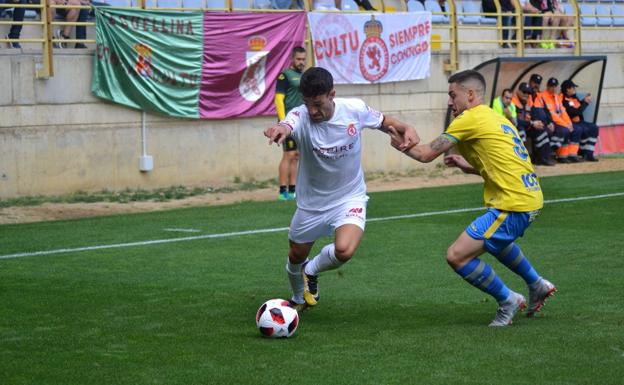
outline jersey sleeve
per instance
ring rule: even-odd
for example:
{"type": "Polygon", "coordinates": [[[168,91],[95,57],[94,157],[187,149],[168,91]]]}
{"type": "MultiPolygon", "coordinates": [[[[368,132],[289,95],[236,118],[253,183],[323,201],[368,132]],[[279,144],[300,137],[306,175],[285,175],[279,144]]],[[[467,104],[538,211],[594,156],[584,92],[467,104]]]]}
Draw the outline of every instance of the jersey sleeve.
{"type": "Polygon", "coordinates": [[[285,117],[285,105],[284,103],[285,95],[280,93],[276,93],[274,98],[277,115],[279,120],[283,120],[285,117]]]}
{"type": "Polygon", "coordinates": [[[363,128],[367,127],[368,128],[376,129],[380,128],[383,122],[384,118],[383,114],[367,105],[363,100],[357,100],[358,115],[361,126],[363,128]]]}
{"type": "Polygon", "coordinates": [[[303,121],[303,117],[307,115],[306,106],[300,106],[292,109],[289,112],[286,116],[280,123],[289,126],[291,130],[291,135],[297,142],[299,140],[302,130],[303,121]]]}
{"type": "Polygon", "coordinates": [[[287,77],[283,72],[281,73],[280,73],[277,79],[276,88],[276,93],[285,95],[287,91],[289,86],[289,82],[287,77]]]}
{"type": "Polygon", "coordinates": [[[452,141],[456,143],[467,140],[473,137],[475,133],[475,128],[471,118],[464,113],[462,113],[453,120],[443,135],[452,141]]]}

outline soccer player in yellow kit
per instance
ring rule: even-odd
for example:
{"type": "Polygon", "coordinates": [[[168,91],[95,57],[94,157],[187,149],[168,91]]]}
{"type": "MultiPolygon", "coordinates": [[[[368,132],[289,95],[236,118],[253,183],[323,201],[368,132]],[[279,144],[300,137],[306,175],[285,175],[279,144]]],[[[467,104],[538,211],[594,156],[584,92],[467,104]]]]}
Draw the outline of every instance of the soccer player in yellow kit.
{"type": "Polygon", "coordinates": [[[543,205],[543,198],[538,179],[532,167],[529,155],[513,125],[484,104],[485,79],[475,70],[467,70],[455,74],[449,78],[449,104],[455,118],[445,133],[428,144],[405,148],[400,134],[391,129],[392,145],[418,161],[429,162],[456,145],[461,155],[456,154],[445,156],[444,161],[447,166],[460,168],[463,172],[479,175],[484,179],[484,198],[487,209],[486,213],[474,220],[447,250],[446,259],[455,272],[472,285],[493,296],[498,302],[497,314],[489,326],[506,326],[511,324],[515,314],[527,307],[527,303],[524,296],[509,289],[491,267],[478,257],[485,252],[489,252],[515,273],[522,277],[528,285],[529,298],[527,316],[532,316],[541,309],[545,300],[555,292],[555,286],[538,274],[518,246],[514,242],[536,218],[543,205]]]}

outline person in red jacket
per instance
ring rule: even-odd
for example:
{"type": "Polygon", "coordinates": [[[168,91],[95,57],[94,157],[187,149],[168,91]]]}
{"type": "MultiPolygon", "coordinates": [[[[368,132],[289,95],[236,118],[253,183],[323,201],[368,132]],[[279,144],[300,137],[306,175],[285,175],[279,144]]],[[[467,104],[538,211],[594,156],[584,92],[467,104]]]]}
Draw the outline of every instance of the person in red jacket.
{"type": "Polygon", "coordinates": [[[595,162],[599,160],[594,157],[594,151],[599,131],[598,126],[593,123],[584,121],[583,112],[587,106],[591,103],[591,94],[587,93],[581,101],[576,94],[576,89],[577,85],[571,80],[565,80],[561,85],[561,92],[563,99],[563,104],[570,118],[575,129],[581,132],[580,141],[580,148],[577,154],[585,159],[583,160],[595,162]]]}

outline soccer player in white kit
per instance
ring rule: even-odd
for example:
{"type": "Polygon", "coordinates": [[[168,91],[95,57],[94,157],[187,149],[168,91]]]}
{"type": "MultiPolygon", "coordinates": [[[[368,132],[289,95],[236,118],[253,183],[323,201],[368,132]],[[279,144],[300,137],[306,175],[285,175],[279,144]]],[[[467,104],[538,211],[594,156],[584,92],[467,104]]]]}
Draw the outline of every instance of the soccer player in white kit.
{"type": "Polygon", "coordinates": [[[304,104],[291,110],[283,121],[264,130],[264,135],[279,145],[291,134],[298,144],[300,153],[297,183],[297,209],[292,219],[289,232],[289,242],[290,246],[286,270],[293,293],[290,304],[299,310],[316,305],[319,298],[317,276],[321,272],[338,268],[351,259],[359,244],[365,228],[367,197],[361,161],[361,130],[367,127],[387,132],[390,126],[403,135],[402,147],[406,152],[420,141],[413,127],[381,113],[367,106],[363,100],[352,98],[335,98],[332,75],[322,67],[312,67],[301,76],[300,89],[303,96],[304,104]],[[335,242],[324,246],[319,254],[309,261],[308,256],[316,240],[335,231],[335,242]]]}

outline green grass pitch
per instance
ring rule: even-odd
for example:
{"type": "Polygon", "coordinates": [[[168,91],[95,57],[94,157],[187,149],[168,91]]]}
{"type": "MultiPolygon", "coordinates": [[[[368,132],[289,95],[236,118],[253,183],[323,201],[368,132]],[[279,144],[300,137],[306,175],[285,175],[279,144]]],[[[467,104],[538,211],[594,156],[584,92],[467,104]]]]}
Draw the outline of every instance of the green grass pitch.
{"type": "MultiPolygon", "coordinates": [[[[339,270],[320,275],[321,304],[302,314],[296,337],[285,340],[263,339],[255,328],[255,311],[266,299],[290,295],[284,271],[288,237],[285,231],[122,247],[0,259],[0,384],[441,384],[492,384],[599,385],[624,384],[624,195],[601,198],[547,204],[537,220],[518,243],[539,272],[556,284],[559,290],[534,320],[518,315],[512,327],[494,330],[487,327],[497,308],[494,301],[459,278],[443,261],[446,248],[481,211],[368,222],[363,241],[353,260],[339,270]]],[[[0,226],[0,256],[22,253],[287,227],[295,206],[289,202],[249,202],[240,204],[44,223],[0,226]],[[201,233],[166,233],[165,228],[193,228],[201,233]]],[[[368,219],[482,206],[482,187],[471,185],[369,194],[368,219]]],[[[624,172],[543,178],[542,184],[546,200],[624,192],[624,172]]],[[[490,256],[484,256],[512,289],[527,294],[523,282],[490,256]]],[[[313,252],[332,240],[320,239],[313,252]]]]}

